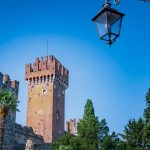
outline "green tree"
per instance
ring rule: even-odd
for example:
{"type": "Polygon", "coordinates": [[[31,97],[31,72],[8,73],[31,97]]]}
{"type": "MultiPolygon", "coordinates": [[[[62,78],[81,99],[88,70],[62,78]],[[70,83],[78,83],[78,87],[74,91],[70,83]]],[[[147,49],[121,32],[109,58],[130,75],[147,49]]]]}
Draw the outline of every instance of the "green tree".
{"type": "Polygon", "coordinates": [[[5,119],[8,113],[11,112],[20,111],[17,108],[18,101],[17,100],[13,93],[11,91],[3,89],[0,89],[0,150],[2,150],[3,143],[3,139],[5,124],[5,119]]]}
{"type": "Polygon", "coordinates": [[[145,100],[146,104],[146,108],[144,110],[144,116],[146,123],[148,123],[150,119],[150,89],[148,89],[148,92],[146,94],[146,99],[145,100]]]}
{"type": "Polygon", "coordinates": [[[145,148],[145,140],[143,134],[144,136],[144,131],[145,123],[143,119],[141,118],[140,118],[136,121],[135,119],[129,120],[128,124],[125,127],[123,138],[126,140],[128,147],[128,149],[136,149],[140,150],[141,148],[141,150],[145,148]]]}
{"type": "Polygon", "coordinates": [[[59,150],[73,150],[70,145],[66,146],[62,145],[60,145],[58,149],[59,150]]]}
{"type": "Polygon", "coordinates": [[[108,136],[109,130],[109,126],[108,128],[107,123],[105,119],[102,119],[100,122],[99,135],[99,144],[100,148],[102,144],[103,143],[106,136],[108,136]]]}
{"type": "Polygon", "coordinates": [[[144,134],[145,142],[145,146],[150,149],[150,121],[147,123],[146,124],[144,130],[144,134]]]}
{"type": "Polygon", "coordinates": [[[65,149],[66,150],[80,150],[80,141],[78,137],[79,136],[75,136],[68,133],[66,133],[55,142],[53,142],[51,146],[52,150],[57,150],[61,149],[61,150],[65,149]]]}
{"type": "Polygon", "coordinates": [[[148,89],[148,92],[146,94],[146,99],[145,100],[146,104],[146,108],[144,110],[145,126],[144,131],[144,136],[146,144],[145,143],[146,147],[148,147],[150,150],[150,89],[148,89]]]}
{"type": "Polygon", "coordinates": [[[116,134],[114,131],[111,135],[106,135],[103,140],[101,147],[102,150],[127,150],[126,145],[126,143],[124,141],[120,140],[119,135],[120,134],[116,134]]]}
{"type": "Polygon", "coordinates": [[[94,108],[93,105],[92,100],[88,99],[86,104],[85,106],[83,119],[81,121],[78,125],[78,133],[81,144],[81,150],[98,150],[99,140],[100,124],[98,120],[98,117],[95,116],[94,108]]]}

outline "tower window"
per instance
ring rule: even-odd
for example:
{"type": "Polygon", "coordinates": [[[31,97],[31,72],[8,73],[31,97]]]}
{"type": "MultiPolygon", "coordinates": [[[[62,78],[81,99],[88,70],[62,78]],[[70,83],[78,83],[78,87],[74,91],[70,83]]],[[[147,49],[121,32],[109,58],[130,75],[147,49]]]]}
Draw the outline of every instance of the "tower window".
{"type": "Polygon", "coordinates": [[[31,96],[29,99],[29,104],[31,100],[31,96]]]}
{"type": "Polygon", "coordinates": [[[46,81],[46,76],[44,76],[44,84],[46,81]]]}
{"type": "Polygon", "coordinates": [[[53,74],[51,74],[51,81],[53,81],[53,74]]]}
{"type": "Polygon", "coordinates": [[[39,84],[39,77],[37,77],[37,84],[39,84]]]}
{"type": "Polygon", "coordinates": [[[58,93],[58,97],[61,97],[62,92],[59,90],[58,93]]]}
{"type": "Polygon", "coordinates": [[[59,134],[61,134],[61,130],[59,128],[59,134]]]}
{"type": "Polygon", "coordinates": [[[35,84],[35,76],[33,79],[33,84],[35,84]]]}
{"type": "Polygon", "coordinates": [[[56,120],[60,120],[60,114],[58,109],[56,112],[56,120]]]}
{"type": "Polygon", "coordinates": [[[47,82],[51,81],[50,80],[50,75],[48,75],[47,78],[47,82]]]}
{"type": "Polygon", "coordinates": [[[40,83],[42,83],[42,75],[40,78],[40,83]]]}
{"type": "Polygon", "coordinates": [[[47,92],[46,88],[42,88],[42,95],[45,95],[47,92]]]}

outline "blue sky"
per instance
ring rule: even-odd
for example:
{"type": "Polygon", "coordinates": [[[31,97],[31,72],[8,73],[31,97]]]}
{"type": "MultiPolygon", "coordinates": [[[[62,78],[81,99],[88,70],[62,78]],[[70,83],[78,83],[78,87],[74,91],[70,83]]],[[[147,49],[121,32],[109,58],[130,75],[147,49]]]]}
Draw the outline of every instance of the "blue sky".
{"type": "Polygon", "coordinates": [[[21,112],[17,113],[17,122],[25,126],[26,119],[27,99],[27,87],[24,80],[24,67],[26,63],[34,62],[35,58],[46,55],[46,41],[49,40],[49,53],[55,55],[65,67],[69,69],[70,73],[70,78],[69,87],[66,92],[66,120],[73,118],[78,118],[82,117],[84,108],[87,98],[92,99],[95,107],[95,112],[99,119],[106,118],[111,131],[122,132],[129,119],[142,116],[145,105],[145,94],[150,85],[150,60],[149,62],[150,52],[149,38],[150,32],[150,3],[146,3],[136,0],[122,0],[119,6],[113,6],[117,9],[126,14],[123,20],[121,35],[114,45],[111,48],[99,39],[97,34],[95,25],[91,22],[91,18],[96,15],[103,3],[103,1],[97,0],[94,1],[90,0],[34,0],[0,0],[0,71],[11,76],[12,81],[16,79],[20,81],[19,98],[20,101],[19,108],[21,112]]]}

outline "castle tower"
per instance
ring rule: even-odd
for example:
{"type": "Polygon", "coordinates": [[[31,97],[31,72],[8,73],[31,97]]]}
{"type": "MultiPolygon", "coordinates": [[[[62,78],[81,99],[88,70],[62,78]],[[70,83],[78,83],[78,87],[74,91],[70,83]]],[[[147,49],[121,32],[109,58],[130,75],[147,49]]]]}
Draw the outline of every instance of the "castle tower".
{"type": "Polygon", "coordinates": [[[27,123],[26,121],[27,126],[32,127],[35,133],[39,135],[43,136],[44,140],[45,143],[49,143],[55,140],[61,135],[64,133],[65,101],[65,91],[68,86],[68,77],[69,73],[67,69],[53,56],[46,56],[48,57],[40,58],[36,58],[36,62],[32,65],[30,64],[26,65],[25,70],[25,79],[27,83],[28,87],[28,98],[27,119],[27,123]]]}
{"type": "MultiPolygon", "coordinates": [[[[16,114],[16,112],[13,112],[9,111],[9,112],[5,118],[5,126],[3,138],[3,149],[12,149],[14,145],[13,145],[15,141],[14,142],[15,130],[16,114]]],[[[19,82],[15,80],[16,81],[12,81],[9,76],[10,75],[5,74],[5,75],[0,72],[0,90],[1,88],[4,89],[9,90],[13,92],[15,97],[18,99],[18,98],[19,82]]]]}

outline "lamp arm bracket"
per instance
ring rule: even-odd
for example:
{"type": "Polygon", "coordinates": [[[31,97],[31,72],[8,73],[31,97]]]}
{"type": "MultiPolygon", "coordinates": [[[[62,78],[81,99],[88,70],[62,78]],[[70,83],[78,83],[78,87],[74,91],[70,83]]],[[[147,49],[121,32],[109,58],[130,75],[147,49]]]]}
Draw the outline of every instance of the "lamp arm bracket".
{"type": "Polygon", "coordinates": [[[116,5],[120,4],[120,0],[115,0],[112,2],[116,5]]]}
{"type": "MultiPolygon", "coordinates": [[[[103,6],[106,7],[111,7],[111,5],[110,0],[105,0],[105,2],[103,6]]],[[[113,0],[113,2],[116,6],[117,5],[120,3],[120,0],[113,0]]]]}

